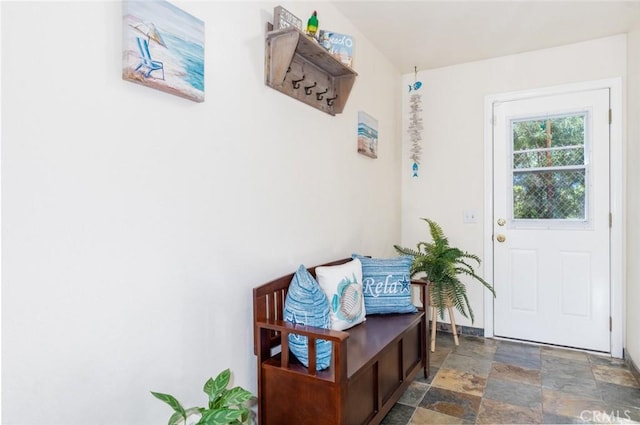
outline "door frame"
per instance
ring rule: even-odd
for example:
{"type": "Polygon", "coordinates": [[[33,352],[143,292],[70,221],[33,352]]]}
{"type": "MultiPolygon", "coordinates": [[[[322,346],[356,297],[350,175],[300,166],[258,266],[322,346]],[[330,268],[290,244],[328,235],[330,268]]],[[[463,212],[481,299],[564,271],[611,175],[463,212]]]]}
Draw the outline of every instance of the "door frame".
{"type": "MultiPolygon", "coordinates": [[[[610,128],[610,211],[612,215],[612,223],[610,231],[610,308],[612,329],[610,335],[610,348],[612,357],[622,358],[625,330],[624,316],[625,312],[624,300],[625,264],[625,201],[626,179],[624,178],[626,170],[623,153],[624,148],[622,125],[624,112],[622,105],[622,78],[612,78],[529,90],[487,95],[484,100],[484,185],[485,197],[483,229],[484,275],[489,281],[493,280],[494,271],[493,234],[494,213],[493,208],[494,197],[493,192],[493,154],[494,120],[493,107],[494,103],[582,91],[606,88],[610,90],[610,106],[612,113],[610,128]]],[[[484,291],[484,337],[494,337],[494,299],[489,291],[484,291]]]]}

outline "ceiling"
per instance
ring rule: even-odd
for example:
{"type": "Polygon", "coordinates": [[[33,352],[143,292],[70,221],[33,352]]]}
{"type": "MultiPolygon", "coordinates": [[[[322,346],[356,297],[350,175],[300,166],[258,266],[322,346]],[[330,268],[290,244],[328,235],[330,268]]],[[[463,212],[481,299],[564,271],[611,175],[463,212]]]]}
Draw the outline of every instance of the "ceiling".
{"type": "Polygon", "coordinates": [[[545,1],[540,0],[482,1],[431,0],[399,1],[340,1],[333,3],[355,26],[370,41],[403,73],[429,69],[578,42],[627,32],[631,29],[640,28],[640,0],[628,1],[545,1]]]}

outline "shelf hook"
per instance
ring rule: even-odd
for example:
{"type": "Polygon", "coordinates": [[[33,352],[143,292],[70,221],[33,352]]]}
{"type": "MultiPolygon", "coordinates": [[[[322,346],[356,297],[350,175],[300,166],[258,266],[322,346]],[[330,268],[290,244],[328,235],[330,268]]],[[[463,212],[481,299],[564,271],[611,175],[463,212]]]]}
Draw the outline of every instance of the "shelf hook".
{"type": "Polygon", "coordinates": [[[304,88],[305,92],[306,95],[310,95],[312,94],[312,90],[311,89],[317,86],[317,82],[314,82],[313,84],[309,86],[305,86],[304,88]]]}
{"type": "Polygon", "coordinates": [[[316,97],[318,101],[321,101],[323,98],[323,94],[327,93],[328,92],[328,88],[327,87],[324,91],[320,92],[316,92],[316,97]]]}
{"type": "Polygon", "coordinates": [[[328,98],[326,99],[328,107],[329,106],[333,106],[334,100],[338,97],[337,93],[334,97],[328,98]]]}
{"type": "Polygon", "coordinates": [[[294,89],[296,89],[300,88],[300,82],[304,81],[306,76],[304,74],[301,79],[297,80],[292,80],[292,84],[294,89]]]}

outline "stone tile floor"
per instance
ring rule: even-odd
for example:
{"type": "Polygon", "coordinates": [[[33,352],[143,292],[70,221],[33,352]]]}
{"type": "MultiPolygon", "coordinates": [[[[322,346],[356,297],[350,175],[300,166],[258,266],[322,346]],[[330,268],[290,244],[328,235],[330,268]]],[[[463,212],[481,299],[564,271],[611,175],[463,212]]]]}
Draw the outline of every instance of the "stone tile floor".
{"type": "Polygon", "coordinates": [[[435,352],[431,353],[430,376],[426,381],[421,373],[383,421],[382,425],[463,424],[513,424],[640,423],[640,385],[622,360],[577,351],[462,335],[459,346],[454,346],[451,334],[438,333],[435,352]]]}

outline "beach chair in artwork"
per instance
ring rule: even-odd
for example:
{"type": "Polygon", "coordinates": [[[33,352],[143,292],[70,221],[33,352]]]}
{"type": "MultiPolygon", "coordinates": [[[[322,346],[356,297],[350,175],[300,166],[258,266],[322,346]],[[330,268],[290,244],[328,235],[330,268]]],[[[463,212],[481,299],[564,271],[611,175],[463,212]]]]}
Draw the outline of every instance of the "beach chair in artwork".
{"type": "Polygon", "coordinates": [[[146,68],[148,69],[144,75],[147,79],[153,71],[162,70],[162,79],[165,80],[164,67],[162,61],[152,60],[149,50],[148,41],[139,37],[136,37],[139,50],[141,54],[142,60],[135,69],[136,72],[142,68],[146,68]]]}

